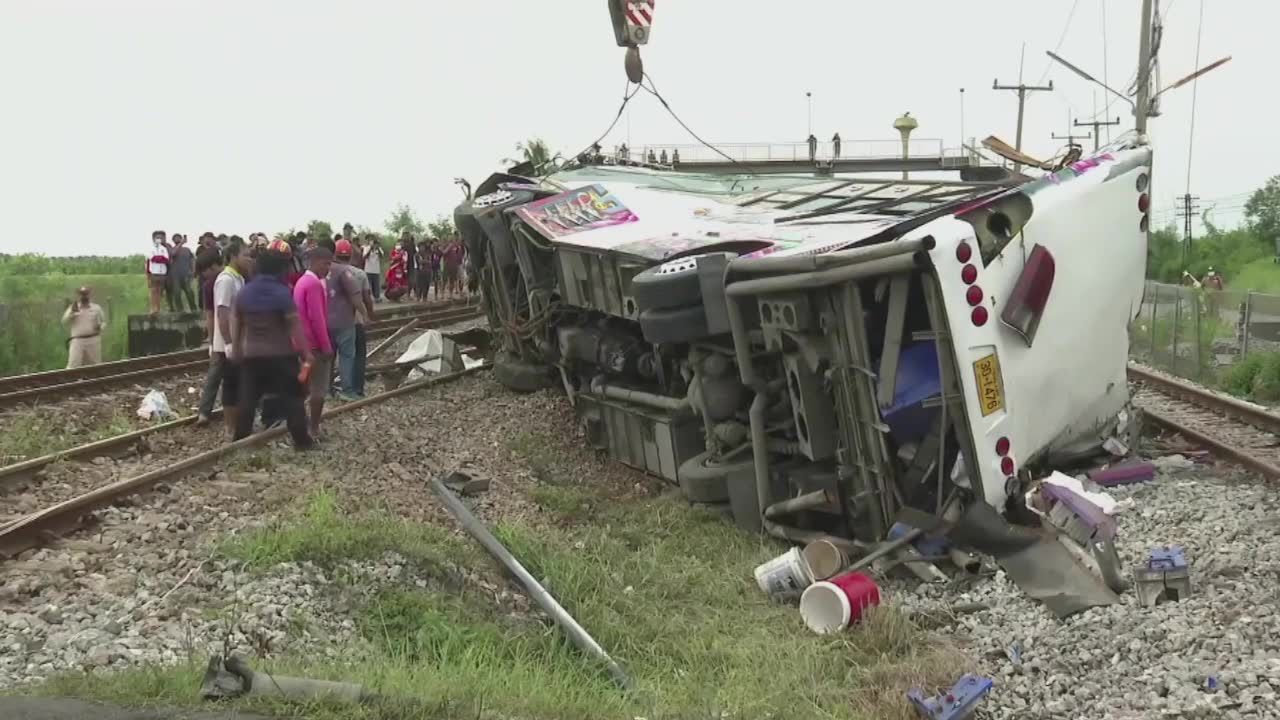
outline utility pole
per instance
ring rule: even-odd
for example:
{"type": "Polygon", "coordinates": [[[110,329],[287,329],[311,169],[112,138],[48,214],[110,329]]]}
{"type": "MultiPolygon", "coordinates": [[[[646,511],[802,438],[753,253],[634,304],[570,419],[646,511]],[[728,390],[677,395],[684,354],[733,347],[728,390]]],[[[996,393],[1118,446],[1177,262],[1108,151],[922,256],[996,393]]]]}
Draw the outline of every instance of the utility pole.
{"type": "Polygon", "coordinates": [[[1078,127],[1093,127],[1094,150],[1095,154],[1099,150],[1100,132],[1100,127],[1117,126],[1120,124],[1120,118],[1118,117],[1112,121],[1102,121],[1096,120],[1088,122],[1081,122],[1077,120],[1073,122],[1073,126],[1078,127]]]}
{"type": "Polygon", "coordinates": [[[1151,48],[1153,17],[1153,0],[1143,0],[1142,4],[1141,29],[1137,75],[1137,89],[1134,108],[1135,116],[1135,129],[1140,138],[1145,136],[1147,131],[1147,123],[1150,110],[1151,48]]]}
{"type": "Polygon", "coordinates": [[[1181,204],[1177,209],[1177,217],[1184,220],[1184,229],[1182,255],[1184,266],[1186,262],[1192,241],[1192,227],[1193,219],[1200,209],[1198,205],[1199,197],[1188,193],[1176,198],[1181,204]]]}
{"type": "Polygon", "coordinates": [[[1051,138],[1057,140],[1066,140],[1069,145],[1074,145],[1076,140],[1087,140],[1092,137],[1090,133],[1086,133],[1085,135],[1075,135],[1070,132],[1069,128],[1067,134],[1063,135],[1059,135],[1056,133],[1051,133],[1051,138]]]}
{"type": "MultiPolygon", "coordinates": [[[[1015,143],[1015,149],[1021,152],[1024,120],[1024,109],[1027,93],[1039,91],[1050,91],[1054,90],[1052,79],[1047,86],[1026,85],[1020,81],[1018,85],[1000,85],[998,79],[993,81],[993,90],[1011,90],[1016,92],[1018,96],[1018,110],[1015,143]]],[[[1019,173],[1022,167],[1020,163],[1015,163],[1014,172],[1019,173]]]]}

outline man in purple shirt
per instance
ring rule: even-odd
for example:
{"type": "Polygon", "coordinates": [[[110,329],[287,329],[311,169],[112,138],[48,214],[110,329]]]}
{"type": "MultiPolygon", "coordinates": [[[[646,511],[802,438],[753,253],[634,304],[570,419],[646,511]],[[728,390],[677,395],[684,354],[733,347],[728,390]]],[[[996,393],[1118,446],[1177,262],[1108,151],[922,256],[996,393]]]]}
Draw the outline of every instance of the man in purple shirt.
{"type": "Polygon", "coordinates": [[[273,247],[259,254],[254,276],[234,298],[235,337],[229,350],[232,362],[240,366],[242,396],[235,434],[237,440],[249,436],[257,407],[265,392],[278,392],[288,428],[297,449],[309,449],[315,446],[314,437],[308,433],[305,410],[302,405],[303,389],[299,380],[300,370],[299,353],[305,365],[313,362],[312,353],[301,326],[297,309],[284,277],[289,261],[287,246],[273,247]]]}

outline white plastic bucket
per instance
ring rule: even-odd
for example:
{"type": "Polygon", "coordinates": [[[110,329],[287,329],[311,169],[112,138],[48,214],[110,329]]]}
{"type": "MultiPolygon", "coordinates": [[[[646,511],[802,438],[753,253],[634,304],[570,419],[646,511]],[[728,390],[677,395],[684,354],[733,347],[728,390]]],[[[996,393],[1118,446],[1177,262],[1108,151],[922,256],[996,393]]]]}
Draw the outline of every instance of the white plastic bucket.
{"type": "Polygon", "coordinates": [[[793,547],[788,551],[757,567],[754,572],[758,585],[772,600],[781,602],[797,598],[813,583],[813,575],[803,554],[799,548],[793,547]]]}
{"type": "Polygon", "coordinates": [[[825,580],[839,574],[848,564],[847,554],[840,548],[828,540],[820,539],[809,543],[804,549],[803,553],[811,571],[814,580],[825,580]]]}

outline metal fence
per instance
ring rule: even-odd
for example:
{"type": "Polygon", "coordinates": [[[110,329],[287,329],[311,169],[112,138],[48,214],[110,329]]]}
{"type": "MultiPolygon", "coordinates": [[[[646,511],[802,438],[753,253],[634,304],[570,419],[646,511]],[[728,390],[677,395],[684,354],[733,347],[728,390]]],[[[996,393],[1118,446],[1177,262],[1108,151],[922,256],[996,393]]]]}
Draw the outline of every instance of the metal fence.
{"type": "Polygon", "coordinates": [[[1141,311],[1132,324],[1130,353],[1132,358],[1180,376],[1200,381],[1212,381],[1228,368],[1249,354],[1257,352],[1280,352],[1280,296],[1254,292],[1229,290],[1218,291],[1148,281],[1141,311]]]}

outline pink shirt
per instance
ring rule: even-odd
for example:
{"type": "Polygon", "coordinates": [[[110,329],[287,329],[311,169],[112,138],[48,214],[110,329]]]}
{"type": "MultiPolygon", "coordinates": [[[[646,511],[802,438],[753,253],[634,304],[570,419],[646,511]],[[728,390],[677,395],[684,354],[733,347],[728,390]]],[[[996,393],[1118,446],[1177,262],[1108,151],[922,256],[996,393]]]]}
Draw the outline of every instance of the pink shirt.
{"type": "Polygon", "coordinates": [[[333,350],[329,336],[327,319],[328,313],[328,298],[324,281],[308,270],[296,283],[293,289],[293,297],[306,338],[311,349],[327,354],[332,354],[333,350]]]}

